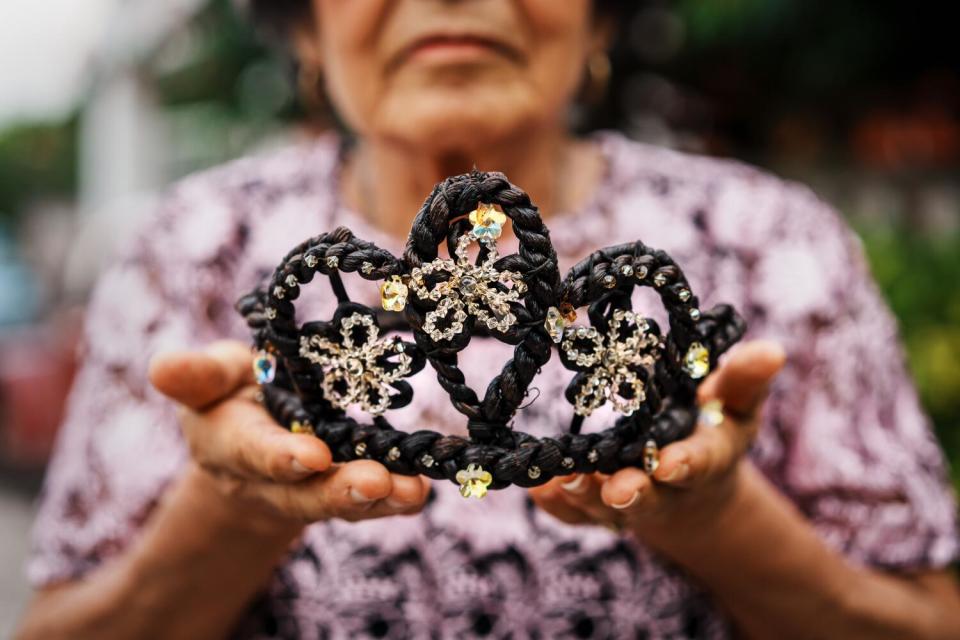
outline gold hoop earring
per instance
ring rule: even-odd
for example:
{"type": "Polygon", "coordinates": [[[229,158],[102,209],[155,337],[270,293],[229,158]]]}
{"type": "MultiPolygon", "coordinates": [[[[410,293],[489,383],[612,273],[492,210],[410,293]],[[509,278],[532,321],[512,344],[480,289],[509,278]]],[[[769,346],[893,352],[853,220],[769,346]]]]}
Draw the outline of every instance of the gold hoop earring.
{"type": "Polygon", "coordinates": [[[586,63],[586,79],[584,87],[584,100],[589,104],[599,104],[605,98],[611,75],[612,67],[610,57],[604,49],[591,53],[588,57],[586,63]]]}

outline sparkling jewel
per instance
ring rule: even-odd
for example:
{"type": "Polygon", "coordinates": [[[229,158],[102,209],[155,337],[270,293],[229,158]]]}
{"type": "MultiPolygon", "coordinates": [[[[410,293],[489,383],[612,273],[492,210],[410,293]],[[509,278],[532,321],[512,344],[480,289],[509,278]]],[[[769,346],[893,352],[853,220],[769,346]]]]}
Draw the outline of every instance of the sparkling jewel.
{"type": "Polygon", "coordinates": [[[277,312],[275,308],[271,307],[267,307],[265,311],[265,314],[267,318],[271,320],[276,319],[277,315],[277,312]]]}
{"type": "Polygon", "coordinates": [[[682,365],[684,370],[691,378],[696,379],[702,378],[708,374],[710,370],[710,355],[707,349],[700,342],[693,342],[690,345],[684,357],[682,365]]]}
{"type": "Polygon", "coordinates": [[[256,379],[259,384],[266,384],[270,383],[274,380],[276,373],[276,357],[271,353],[265,350],[261,350],[256,355],[253,362],[253,367],[256,379]]]}
{"type": "Polygon", "coordinates": [[[599,458],[599,454],[595,449],[591,449],[587,454],[587,458],[588,462],[592,463],[596,463],[599,458]]]}
{"type": "Polygon", "coordinates": [[[625,276],[629,277],[629,276],[633,275],[634,271],[633,267],[628,264],[624,264],[620,269],[620,273],[625,276]]]}
{"type": "Polygon", "coordinates": [[[722,424],[725,418],[723,411],[723,402],[717,399],[713,399],[704,403],[699,409],[699,414],[698,419],[700,423],[710,427],[716,427],[722,424]]]}
{"type": "Polygon", "coordinates": [[[381,302],[384,310],[398,312],[402,311],[405,307],[408,294],[408,287],[404,284],[399,276],[393,275],[380,286],[381,294],[381,302]]]}
{"type": "Polygon", "coordinates": [[[690,300],[692,294],[689,289],[683,288],[678,292],[679,299],[684,302],[690,300]]]}
{"type": "Polygon", "coordinates": [[[314,435],[315,433],[313,427],[307,422],[302,422],[297,420],[291,421],[290,430],[291,432],[297,434],[305,434],[314,435]]]}
{"type": "Polygon", "coordinates": [[[401,450],[397,447],[393,447],[388,450],[386,457],[390,461],[394,461],[398,460],[401,456],[401,450]]]}
{"type": "Polygon", "coordinates": [[[457,472],[455,477],[460,486],[460,493],[465,498],[474,497],[480,499],[486,496],[489,486],[493,480],[492,475],[483,469],[479,464],[471,463],[466,469],[462,469],[457,472]]]}
{"type": "Polygon", "coordinates": [[[643,464],[645,472],[649,475],[651,475],[656,471],[660,464],[659,453],[659,449],[655,441],[651,439],[646,441],[643,450],[643,464]]]}
{"type": "Polygon", "coordinates": [[[483,238],[496,239],[500,237],[502,232],[502,227],[506,220],[506,216],[502,211],[498,205],[480,203],[477,208],[469,213],[469,222],[474,225],[473,230],[473,235],[478,238],[483,238]]]}
{"type": "Polygon", "coordinates": [[[420,458],[420,462],[423,466],[427,468],[431,468],[435,463],[434,458],[429,454],[423,454],[420,458]]]}
{"type": "Polygon", "coordinates": [[[551,306],[547,312],[544,326],[548,334],[555,344],[562,342],[563,335],[567,322],[558,309],[551,306]]]}
{"type": "Polygon", "coordinates": [[[538,479],[541,475],[541,471],[540,467],[534,465],[528,468],[528,472],[527,473],[529,478],[534,480],[538,479]]]}
{"type": "Polygon", "coordinates": [[[297,279],[295,275],[291,274],[285,278],[285,283],[288,288],[294,288],[299,284],[297,279]]]}
{"type": "Polygon", "coordinates": [[[648,274],[648,269],[646,265],[641,265],[637,268],[635,276],[637,280],[642,280],[646,278],[648,274]]]}
{"type": "Polygon", "coordinates": [[[701,317],[701,313],[699,309],[695,308],[691,308],[689,312],[690,317],[695,321],[698,321],[701,317]]]}
{"type": "Polygon", "coordinates": [[[372,273],[374,269],[374,265],[370,262],[364,261],[361,266],[361,271],[364,275],[368,275],[372,273]]]}
{"type": "Polygon", "coordinates": [[[655,287],[661,287],[666,284],[667,280],[666,276],[661,272],[657,272],[654,276],[653,280],[655,287]]]}
{"type": "Polygon", "coordinates": [[[335,269],[339,266],[339,260],[337,256],[328,256],[325,261],[328,268],[335,269]]]}
{"type": "Polygon", "coordinates": [[[573,306],[568,302],[564,302],[560,304],[559,310],[561,314],[568,324],[572,323],[576,320],[577,316],[576,312],[573,306]]]}
{"type": "Polygon", "coordinates": [[[312,254],[308,254],[304,259],[305,264],[309,267],[312,268],[316,267],[318,263],[318,258],[312,254]]]}
{"type": "Polygon", "coordinates": [[[570,469],[574,467],[575,463],[574,459],[571,457],[564,457],[561,461],[561,466],[566,469],[570,469]]]}
{"type": "Polygon", "coordinates": [[[274,297],[282,300],[285,296],[285,291],[280,285],[274,287],[273,292],[274,297]]]}
{"type": "Polygon", "coordinates": [[[355,446],[354,451],[355,455],[359,457],[363,457],[366,453],[367,447],[366,443],[360,442],[355,446]]]}
{"type": "Polygon", "coordinates": [[[602,280],[603,286],[608,289],[616,287],[616,280],[615,276],[608,274],[603,277],[602,280]]]}

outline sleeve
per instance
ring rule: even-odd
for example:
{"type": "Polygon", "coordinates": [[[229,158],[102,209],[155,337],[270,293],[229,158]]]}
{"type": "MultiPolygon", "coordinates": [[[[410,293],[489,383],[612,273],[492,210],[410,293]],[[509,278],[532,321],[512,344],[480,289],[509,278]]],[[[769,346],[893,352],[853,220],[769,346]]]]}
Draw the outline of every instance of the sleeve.
{"type": "Polygon", "coordinates": [[[190,244],[183,240],[183,216],[193,213],[182,196],[172,195],[163,201],[149,221],[99,279],[88,305],[78,354],[80,366],[68,399],[66,412],[42,490],[26,569],[29,580],[36,588],[81,576],[124,549],[144,523],[163,490],[187,458],[171,403],[149,385],[146,373],[150,356],[161,350],[196,346],[217,338],[216,331],[204,312],[211,301],[203,292],[213,289],[214,273],[189,250],[190,244]]]}
{"type": "Polygon", "coordinates": [[[857,562],[895,570],[942,568],[958,558],[957,507],[948,479],[946,463],[906,368],[896,323],[870,275],[859,240],[829,207],[806,190],[796,189],[782,207],[782,216],[764,250],[760,251],[751,274],[752,305],[760,319],[753,337],[772,337],[783,343],[788,353],[788,364],[774,386],[765,413],[765,422],[754,453],[760,468],[799,506],[827,542],[857,562]]]}

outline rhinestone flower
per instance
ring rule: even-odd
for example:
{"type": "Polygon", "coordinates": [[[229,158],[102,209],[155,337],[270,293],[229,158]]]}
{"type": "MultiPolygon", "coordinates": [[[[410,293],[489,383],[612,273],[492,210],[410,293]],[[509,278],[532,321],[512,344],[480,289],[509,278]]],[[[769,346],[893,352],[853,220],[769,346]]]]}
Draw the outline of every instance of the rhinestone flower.
{"type": "Polygon", "coordinates": [[[617,411],[629,416],[640,408],[646,397],[646,386],[640,374],[641,370],[651,370],[659,356],[660,342],[658,331],[643,318],[631,311],[617,309],[609,321],[607,333],[603,335],[594,327],[569,328],[560,347],[568,366],[582,372],[575,378],[572,389],[575,394],[573,399],[575,414],[587,416],[609,400],[617,411]]]}
{"type": "Polygon", "coordinates": [[[408,287],[404,284],[399,276],[394,275],[381,284],[380,288],[381,296],[381,304],[384,310],[398,312],[402,312],[406,304],[408,293],[408,287]]]}
{"type": "Polygon", "coordinates": [[[494,240],[500,237],[502,232],[502,227],[506,220],[506,216],[502,211],[498,205],[491,204],[479,203],[477,208],[469,213],[468,217],[471,224],[473,224],[473,234],[478,238],[487,238],[494,240]]]}
{"type": "Polygon", "coordinates": [[[337,342],[319,334],[300,336],[300,356],[323,369],[321,385],[326,400],[335,407],[342,410],[353,404],[358,404],[366,411],[374,415],[382,414],[389,406],[391,398],[389,393],[391,384],[410,374],[412,359],[398,339],[379,339],[379,329],[371,315],[356,312],[342,319],[339,332],[340,338],[337,342]]]}
{"type": "Polygon", "coordinates": [[[411,271],[410,287],[420,299],[429,299],[438,303],[436,309],[427,313],[423,327],[434,341],[449,340],[465,330],[465,322],[470,315],[489,330],[505,332],[517,323],[517,318],[511,311],[510,304],[518,302],[526,287],[519,273],[507,271],[498,271],[493,267],[499,256],[495,244],[492,240],[465,234],[459,238],[455,251],[456,261],[438,258],[411,271]],[[487,251],[485,258],[480,264],[472,264],[468,252],[469,244],[475,240],[483,244],[487,251]],[[427,278],[441,274],[447,277],[432,286],[428,286],[427,278]]]}
{"type": "Polygon", "coordinates": [[[471,463],[464,469],[459,470],[455,476],[457,481],[460,485],[460,493],[465,498],[474,497],[480,499],[486,496],[489,486],[493,480],[492,475],[481,466],[477,464],[471,463]]]}
{"type": "Polygon", "coordinates": [[[682,367],[685,372],[693,379],[699,379],[704,377],[710,372],[710,356],[709,352],[705,346],[698,342],[692,342],[689,347],[683,358],[682,367]]]}

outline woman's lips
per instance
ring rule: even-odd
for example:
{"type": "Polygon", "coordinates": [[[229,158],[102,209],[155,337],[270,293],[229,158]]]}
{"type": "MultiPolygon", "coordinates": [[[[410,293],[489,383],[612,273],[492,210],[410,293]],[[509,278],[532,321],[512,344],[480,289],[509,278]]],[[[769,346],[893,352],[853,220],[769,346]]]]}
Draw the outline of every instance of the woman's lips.
{"type": "Polygon", "coordinates": [[[514,57],[509,49],[503,45],[491,40],[474,36],[436,36],[419,40],[406,51],[405,59],[440,64],[464,63],[477,61],[494,56],[503,56],[514,57]]]}

